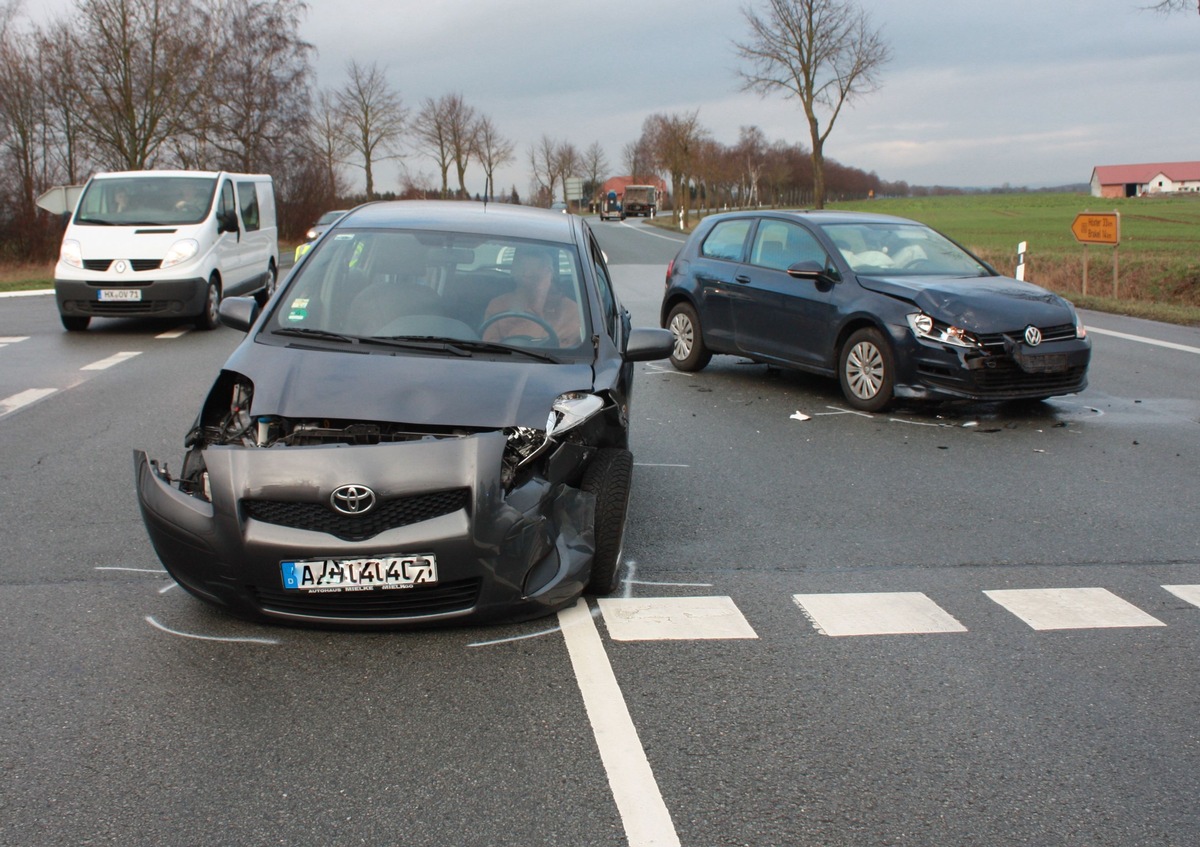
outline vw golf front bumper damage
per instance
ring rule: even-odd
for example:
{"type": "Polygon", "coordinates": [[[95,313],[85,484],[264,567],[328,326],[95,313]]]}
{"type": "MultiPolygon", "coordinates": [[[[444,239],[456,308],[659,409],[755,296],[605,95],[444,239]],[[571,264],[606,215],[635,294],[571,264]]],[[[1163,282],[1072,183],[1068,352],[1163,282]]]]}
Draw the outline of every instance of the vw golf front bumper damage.
{"type": "Polygon", "coordinates": [[[171,478],[167,469],[138,449],[133,454],[140,509],[153,546],[170,575],[189,592],[244,618],[357,627],[391,627],[468,619],[480,622],[512,621],[544,616],[572,602],[585,589],[595,548],[594,527],[595,496],[575,487],[595,448],[567,441],[552,446],[515,480],[502,469],[512,434],[484,432],[390,443],[313,445],[264,448],[210,444],[202,451],[206,474],[202,492],[171,478]],[[426,557],[436,563],[436,582],[304,590],[284,585],[284,562],[393,560],[399,557],[426,557]],[[334,492],[348,486],[371,491],[373,507],[361,515],[336,514],[334,492]]]}

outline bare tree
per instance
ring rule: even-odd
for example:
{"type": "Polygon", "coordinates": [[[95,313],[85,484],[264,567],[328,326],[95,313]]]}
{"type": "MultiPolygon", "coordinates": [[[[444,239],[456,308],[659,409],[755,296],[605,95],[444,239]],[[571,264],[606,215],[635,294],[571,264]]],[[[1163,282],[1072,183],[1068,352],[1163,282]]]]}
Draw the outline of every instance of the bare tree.
{"type": "Polygon", "coordinates": [[[334,95],[328,91],[322,91],[318,94],[316,104],[310,113],[305,136],[305,144],[320,167],[320,179],[328,199],[333,200],[345,194],[347,190],[340,166],[351,150],[342,129],[334,95]]]}
{"type": "Polygon", "coordinates": [[[752,31],[749,41],[734,44],[738,53],[750,66],[739,71],[744,81],[744,88],[765,95],[782,89],[785,97],[799,99],[809,126],[814,185],[814,206],[824,208],[825,196],[823,146],[843,106],[858,97],[877,90],[880,68],[890,60],[890,51],[878,33],[871,28],[868,15],[853,3],[840,0],[764,0],[765,12],[761,15],[746,7],[742,12],[752,31]],[[821,116],[825,117],[825,128],[821,128],[821,116]]]}
{"type": "Polygon", "coordinates": [[[567,179],[579,176],[582,160],[577,148],[569,142],[562,142],[555,150],[558,174],[564,202],[568,202],[568,194],[567,179]]]}
{"type": "Polygon", "coordinates": [[[542,135],[538,142],[530,148],[530,165],[539,195],[545,194],[553,201],[555,187],[559,180],[561,173],[561,165],[559,151],[561,145],[547,135],[542,135]]]}
{"type": "Polygon", "coordinates": [[[657,177],[653,154],[647,145],[644,135],[636,141],[628,143],[623,147],[623,164],[628,174],[636,183],[647,182],[657,177]]]}
{"type": "Polygon", "coordinates": [[[465,172],[471,158],[476,154],[479,129],[479,121],[474,108],[466,104],[461,94],[451,94],[444,97],[452,160],[454,164],[459,187],[459,196],[464,199],[468,196],[465,185],[465,172]]]}
{"type": "Polygon", "coordinates": [[[451,135],[449,127],[449,118],[444,97],[437,100],[428,97],[423,100],[420,108],[412,121],[411,130],[418,150],[434,160],[438,167],[441,179],[440,197],[444,199],[449,196],[449,171],[453,158],[451,135]]]}
{"type": "Polygon", "coordinates": [[[667,115],[659,113],[650,116],[644,121],[642,139],[648,150],[652,152],[655,162],[671,176],[673,194],[677,208],[681,210],[684,227],[689,224],[692,180],[697,172],[701,147],[708,137],[708,132],[700,126],[697,110],[689,113],[667,115]]]}
{"type": "Polygon", "coordinates": [[[349,79],[344,87],[336,92],[335,96],[341,118],[345,121],[344,136],[348,148],[362,160],[354,163],[364,169],[366,194],[369,199],[375,197],[374,164],[379,161],[398,157],[398,146],[406,128],[407,114],[400,97],[388,84],[384,70],[375,63],[365,66],[359,65],[356,60],[351,60],[347,67],[349,79]]]}
{"type": "Polygon", "coordinates": [[[742,126],[740,130],[736,152],[741,164],[745,189],[744,194],[744,202],[752,207],[760,204],[759,189],[762,171],[765,165],[768,145],[765,135],[758,126],[742,126]]]}
{"type": "Polygon", "coordinates": [[[43,76],[37,39],[27,33],[16,33],[7,9],[0,22],[0,110],[0,160],[9,178],[0,191],[0,206],[9,238],[20,252],[27,255],[37,248],[34,201],[45,161],[45,148],[43,144],[47,123],[44,97],[41,84],[43,76]]]}
{"type": "Polygon", "coordinates": [[[206,66],[202,34],[202,17],[188,0],[78,0],[75,12],[78,75],[73,81],[83,113],[82,128],[94,144],[102,165],[142,170],[154,164],[165,142],[188,129],[188,121],[200,92],[206,66]]]}
{"type": "Polygon", "coordinates": [[[312,70],[309,58],[315,48],[298,35],[307,6],[302,0],[247,0],[226,5],[225,0],[207,0],[215,28],[216,55],[220,57],[212,66],[208,97],[211,120],[206,137],[219,153],[219,164],[234,171],[253,172],[272,170],[280,155],[301,134],[309,112],[312,70]]]}
{"type": "Polygon", "coordinates": [[[1155,3],[1148,8],[1154,11],[1165,13],[1171,13],[1189,11],[1195,7],[1200,14],[1200,0],[1162,0],[1159,2],[1155,3]]]}
{"type": "Polygon", "coordinates": [[[609,166],[603,148],[599,142],[594,142],[584,151],[581,162],[581,168],[589,184],[585,189],[586,194],[593,197],[598,194],[609,166]]]}
{"type": "Polygon", "coordinates": [[[479,121],[477,129],[477,153],[485,173],[485,199],[489,199],[495,193],[494,174],[496,169],[514,159],[515,146],[512,142],[501,137],[490,117],[484,116],[479,121]]]}

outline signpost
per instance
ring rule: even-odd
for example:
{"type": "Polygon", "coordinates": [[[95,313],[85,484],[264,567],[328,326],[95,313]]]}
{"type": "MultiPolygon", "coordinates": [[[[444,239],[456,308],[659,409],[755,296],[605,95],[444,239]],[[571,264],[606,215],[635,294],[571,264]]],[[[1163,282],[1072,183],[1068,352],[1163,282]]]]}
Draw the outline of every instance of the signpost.
{"type": "Polygon", "coordinates": [[[1087,248],[1090,243],[1110,245],[1114,248],[1113,257],[1113,297],[1116,298],[1118,293],[1118,269],[1119,265],[1118,248],[1120,240],[1120,212],[1102,213],[1085,212],[1077,215],[1072,224],[1071,229],[1075,239],[1084,244],[1083,265],[1082,294],[1087,295],[1088,279],[1088,263],[1087,248]]]}

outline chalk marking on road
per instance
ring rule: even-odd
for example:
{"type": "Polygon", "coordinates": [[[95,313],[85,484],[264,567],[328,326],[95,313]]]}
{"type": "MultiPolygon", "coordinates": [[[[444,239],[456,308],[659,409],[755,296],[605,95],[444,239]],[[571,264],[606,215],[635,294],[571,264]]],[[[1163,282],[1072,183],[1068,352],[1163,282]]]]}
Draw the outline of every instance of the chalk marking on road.
{"type": "Polygon", "coordinates": [[[80,370],[90,371],[103,370],[133,358],[140,355],[140,351],[131,352],[127,351],[118,353],[106,358],[82,367],[80,370]]]}
{"type": "Polygon", "coordinates": [[[630,847],[679,847],[680,841],[641,743],[587,603],[581,598],[575,605],[558,613],[564,638],[609,783],[630,847]]]}
{"type": "Polygon", "coordinates": [[[867,418],[873,418],[873,415],[861,411],[844,409],[836,406],[829,405],[825,407],[833,411],[826,412],[814,412],[813,416],[821,416],[842,415],[846,414],[855,415],[867,418]]]}
{"type": "Polygon", "coordinates": [[[241,637],[225,637],[202,635],[184,632],[172,629],[161,624],[152,616],[146,616],[145,620],[154,627],[166,633],[186,638],[197,640],[230,643],[250,643],[277,646],[280,642],[274,639],[241,637]]]}
{"type": "Polygon", "coordinates": [[[711,588],[712,583],[696,583],[674,582],[653,581],[639,580],[629,580],[630,584],[644,585],[649,586],[711,588]]]}
{"type": "Polygon", "coordinates": [[[688,468],[691,466],[687,464],[667,463],[641,463],[635,462],[635,466],[644,467],[658,467],[681,468],[688,468]]]}
{"type": "Polygon", "coordinates": [[[1093,333],[1142,343],[1195,354],[1200,354],[1200,347],[1196,347],[1144,337],[1110,330],[1100,329],[1093,326],[1087,326],[1088,333],[1093,333]]]}
{"type": "Polygon", "coordinates": [[[19,409],[32,404],[54,393],[58,390],[50,387],[49,389],[29,389],[0,400],[0,418],[19,409]]]}

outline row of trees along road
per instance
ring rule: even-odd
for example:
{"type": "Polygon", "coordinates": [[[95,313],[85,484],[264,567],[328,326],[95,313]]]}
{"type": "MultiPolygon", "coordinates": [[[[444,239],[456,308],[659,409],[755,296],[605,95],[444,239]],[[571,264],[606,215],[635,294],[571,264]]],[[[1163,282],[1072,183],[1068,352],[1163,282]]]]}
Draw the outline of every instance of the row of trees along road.
{"type": "MultiPolygon", "coordinates": [[[[345,168],[362,169],[367,197],[380,196],[374,175],[378,164],[413,153],[436,164],[440,186],[406,168],[399,189],[383,196],[466,196],[467,167],[483,169],[487,195],[495,196],[495,170],[515,160],[515,148],[490,119],[455,94],[424,98],[409,110],[379,64],[349,62],[346,81],[339,89],[315,91],[314,47],[298,35],[308,4],[297,0],[76,0],[71,13],[42,27],[21,16],[20,0],[0,0],[0,176],[0,257],[41,261],[56,254],[59,223],[35,208],[34,199],[50,185],[82,183],[93,171],[171,167],[271,173],[275,180],[282,237],[298,237],[322,211],[352,203],[345,168]]],[[[853,4],[839,0],[761,0],[763,11],[743,10],[751,36],[735,48],[748,65],[740,72],[747,88],[767,95],[779,91],[800,101],[808,124],[811,146],[768,141],[756,127],[742,127],[737,145],[720,145],[700,122],[699,111],[650,115],[639,138],[624,147],[624,173],[649,182],[668,176],[674,200],[686,218],[696,203],[710,207],[765,202],[824,204],[826,194],[905,193],[909,188],[823,159],[823,145],[843,105],[873,89],[888,51],[853,4]]],[[[598,192],[609,166],[597,141],[581,152],[573,143],[544,136],[527,151],[534,203],[565,195],[567,178],[583,177],[586,197],[598,192]]]]}

